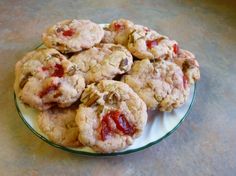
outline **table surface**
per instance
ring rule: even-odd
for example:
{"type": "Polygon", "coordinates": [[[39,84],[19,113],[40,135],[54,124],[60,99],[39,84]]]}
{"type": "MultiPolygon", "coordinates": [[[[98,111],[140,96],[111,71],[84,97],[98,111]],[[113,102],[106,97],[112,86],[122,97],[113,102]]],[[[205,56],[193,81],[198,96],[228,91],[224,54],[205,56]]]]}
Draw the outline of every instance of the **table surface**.
{"type": "Polygon", "coordinates": [[[122,175],[164,175],[179,176],[186,175],[213,176],[217,175],[232,176],[236,174],[236,83],[236,63],[235,59],[236,51],[236,3],[232,1],[208,0],[136,0],[132,1],[118,0],[105,0],[69,1],[55,0],[51,1],[21,0],[0,0],[0,7],[0,110],[0,176],[29,175],[35,176],[42,175],[86,175],[112,175],[117,176],[122,175]],[[103,158],[85,157],[65,152],[50,146],[35,136],[24,124],[18,115],[14,104],[13,97],[14,65],[26,52],[31,50],[41,42],[41,34],[46,27],[58,21],[68,18],[90,19],[98,23],[105,23],[123,16],[133,21],[150,27],[178,41],[182,47],[195,53],[201,66],[201,79],[198,83],[196,100],[190,113],[187,118],[177,131],[160,143],[140,152],[124,156],[103,158]]]}

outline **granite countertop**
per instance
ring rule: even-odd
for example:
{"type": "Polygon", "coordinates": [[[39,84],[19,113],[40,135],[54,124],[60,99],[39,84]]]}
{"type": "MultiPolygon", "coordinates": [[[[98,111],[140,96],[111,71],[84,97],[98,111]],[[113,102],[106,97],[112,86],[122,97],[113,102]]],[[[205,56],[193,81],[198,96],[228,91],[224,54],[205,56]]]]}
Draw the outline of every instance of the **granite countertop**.
{"type": "Polygon", "coordinates": [[[44,175],[56,176],[69,175],[112,175],[116,176],[123,175],[161,175],[180,176],[184,175],[211,176],[219,175],[232,176],[236,174],[236,66],[236,5],[235,1],[205,0],[135,0],[131,1],[121,0],[104,0],[70,1],[54,0],[50,1],[22,0],[0,0],[0,7],[0,110],[0,176],[26,175],[35,176],[44,175]],[[104,158],[85,157],[69,153],[52,147],[35,136],[24,124],[18,115],[14,104],[13,97],[14,65],[26,52],[31,50],[41,42],[40,36],[46,27],[66,18],[77,18],[84,19],[90,19],[98,23],[105,23],[117,18],[124,17],[141,24],[149,26],[168,36],[177,40],[181,46],[195,53],[201,66],[201,79],[197,85],[197,94],[195,103],[187,118],[177,131],[160,143],[140,152],[124,156],[104,158]]]}

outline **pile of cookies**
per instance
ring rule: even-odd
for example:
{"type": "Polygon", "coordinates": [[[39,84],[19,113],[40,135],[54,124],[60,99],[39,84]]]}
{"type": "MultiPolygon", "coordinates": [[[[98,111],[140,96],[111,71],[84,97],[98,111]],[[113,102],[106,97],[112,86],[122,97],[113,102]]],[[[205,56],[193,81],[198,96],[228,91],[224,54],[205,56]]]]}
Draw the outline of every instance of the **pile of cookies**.
{"type": "Polygon", "coordinates": [[[52,141],[60,145],[71,147],[79,147],[86,146],[91,147],[94,151],[106,153],[122,150],[132,144],[135,139],[141,135],[147,122],[147,110],[171,111],[185,103],[189,95],[191,85],[195,83],[200,77],[199,64],[191,52],[181,49],[176,41],[170,39],[145,26],[135,24],[129,20],[123,19],[114,20],[108,26],[102,26],[89,20],[63,20],[48,28],[42,35],[43,42],[45,47],[29,52],[15,64],[15,81],[14,88],[17,97],[25,104],[40,111],[38,118],[38,124],[43,133],[52,141]]]}

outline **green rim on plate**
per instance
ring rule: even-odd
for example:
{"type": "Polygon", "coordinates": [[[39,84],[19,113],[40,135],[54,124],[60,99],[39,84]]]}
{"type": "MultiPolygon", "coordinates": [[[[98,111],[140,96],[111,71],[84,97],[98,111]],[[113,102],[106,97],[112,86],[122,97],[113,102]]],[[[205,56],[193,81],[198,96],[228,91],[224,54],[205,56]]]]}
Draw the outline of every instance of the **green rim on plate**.
{"type": "Polygon", "coordinates": [[[143,150],[153,145],[158,143],[167,137],[175,131],[185,119],[189,113],[191,109],[195,99],[196,91],[196,82],[193,87],[193,96],[190,104],[187,111],[186,112],[179,122],[172,130],[168,132],[163,136],[157,140],[149,143],[141,147],[120,152],[110,153],[92,153],[90,152],[73,150],[73,149],[56,144],[43,136],[40,134],[33,128],[31,126],[25,119],[23,115],[20,110],[15,93],[14,94],[14,99],[18,114],[26,125],[34,134],[47,143],[55,147],[65,151],[82,155],[91,156],[112,156],[123,155],[140,151],[141,150],[143,150]]]}

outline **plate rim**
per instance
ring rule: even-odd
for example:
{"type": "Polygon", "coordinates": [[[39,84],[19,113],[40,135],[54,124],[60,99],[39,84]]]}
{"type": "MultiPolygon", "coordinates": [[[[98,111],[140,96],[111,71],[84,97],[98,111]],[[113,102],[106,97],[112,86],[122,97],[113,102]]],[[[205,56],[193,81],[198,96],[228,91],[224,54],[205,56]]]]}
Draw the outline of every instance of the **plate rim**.
{"type": "Polygon", "coordinates": [[[77,151],[72,149],[55,143],[46,138],[40,134],[25,120],[24,116],[21,111],[17,102],[17,98],[15,92],[14,93],[14,101],[18,114],[24,123],[30,130],[32,132],[38,137],[42,140],[46,142],[48,144],[52,146],[67,152],[74,153],[79,155],[88,156],[113,156],[124,155],[134,153],[140,151],[141,151],[154,145],[161,142],[162,140],[166,138],[170,135],[177,130],[177,128],[181,125],[188,115],[189,114],[195,101],[196,93],[197,83],[194,83],[193,86],[194,90],[193,91],[193,96],[190,104],[186,112],[177,125],[171,130],[163,136],[160,138],[141,147],[135,149],[131,149],[126,151],[117,152],[109,153],[94,153],[83,151],[77,151]]]}

